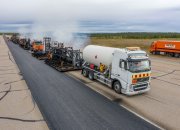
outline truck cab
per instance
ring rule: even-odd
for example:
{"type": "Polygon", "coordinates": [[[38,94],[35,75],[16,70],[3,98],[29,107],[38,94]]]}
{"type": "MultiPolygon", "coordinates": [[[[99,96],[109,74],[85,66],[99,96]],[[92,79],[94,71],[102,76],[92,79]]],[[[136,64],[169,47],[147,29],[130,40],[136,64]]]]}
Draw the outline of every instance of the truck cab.
{"type": "Polygon", "coordinates": [[[34,41],[32,44],[32,50],[35,51],[43,51],[44,47],[43,43],[41,42],[43,41],[34,41]]]}
{"type": "Polygon", "coordinates": [[[44,49],[45,47],[43,43],[41,42],[43,41],[34,41],[33,43],[32,41],[32,46],[31,50],[32,52],[32,56],[33,56],[39,59],[42,59],[46,57],[46,54],[44,49]]]}
{"type": "Polygon", "coordinates": [[[155,54],[156,52],[156,45],[157,41],[153,41],[155,42],[152,42],[149,50],[150,53],[155,54]]]}
{"type": "Polygon", "coordinates": [[[112,86],[116,88],[113,89],[119,93],[123,93],[127,95],[132,95],[147,92],[145,91],[149,91],[150,87],[150,75],[151,71],[150,62],[146,53],[146,52],[139,50],[132,51],[130,50],[125,49],[120,51],[118,50],[116,50],[113,55],[111,75],[111,79],[113,79],[112,86]],[[113,84],[116,83],[115,85],[113,84]]]}

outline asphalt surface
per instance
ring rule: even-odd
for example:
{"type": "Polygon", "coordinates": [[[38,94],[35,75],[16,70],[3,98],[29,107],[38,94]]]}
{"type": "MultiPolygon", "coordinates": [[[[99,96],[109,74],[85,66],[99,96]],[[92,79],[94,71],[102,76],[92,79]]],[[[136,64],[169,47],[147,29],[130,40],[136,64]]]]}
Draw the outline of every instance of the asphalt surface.
{"type": "Polygon", "coordinates": [[[136,129],[143,130],[153,130],[158,128],[129,112],[120,106],[116,103],[111,101],[94,91],[87,87],[82,83],[63,73],[61,73],[43,63],[44,62],[33,58],[29,52],[22,49],[19,46],[9,42],[8,45],[13,56],[16,62],[26,81],[28,86],[31,91],[34,98],[39,107],[39,108],[47,122],[50,129],[55,130],[71,130],[69,129],[78,130],[89,130],[103,129],[112,130],[132,130],[136,129]]]}

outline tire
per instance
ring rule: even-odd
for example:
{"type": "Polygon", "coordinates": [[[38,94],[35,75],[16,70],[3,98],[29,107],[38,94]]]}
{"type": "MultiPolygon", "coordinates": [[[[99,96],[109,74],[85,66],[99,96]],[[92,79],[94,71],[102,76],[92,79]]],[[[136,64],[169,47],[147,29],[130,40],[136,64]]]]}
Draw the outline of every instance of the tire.
{"type": "Polygon", "coordinates": [[[86,77],[88,76],[88,71],[85,69],[83,69],[82,72],[83,76],[86,77]]]}
{"type": "Polygon", "coordinates": [[[89,72],[88,77],[90,80],[94,80],[94,73],[93,72],[89,72]]]}
{"type": "Polygon", "coordinates": [[[156,54],[159,55],[160,55],[160,51],[156,51],[156,54]]]}
{"type": "Polygon", "coordinates": [[[113,85],[113,88],[115,92],[120,94],[121,92],[121,83],[120,85],[119,81],[115,81],[113,85]]]}
{"type": "Polygon", "coordinates": [[[177,53],[175,53],[175,57],[178,58],[179,56],[179,54],[177,53]]]}
{"type": "Polygon", "coordinates": [[[175,53],[172,53],[171,56],[174,57],[175,57],[175,53]]]}

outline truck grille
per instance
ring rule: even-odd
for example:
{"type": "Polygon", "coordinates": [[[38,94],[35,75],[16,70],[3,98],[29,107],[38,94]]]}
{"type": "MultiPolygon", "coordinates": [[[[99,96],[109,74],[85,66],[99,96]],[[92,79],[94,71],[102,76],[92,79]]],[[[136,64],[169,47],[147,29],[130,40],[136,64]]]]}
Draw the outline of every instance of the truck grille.
{"type": "Polygon", "coordinates": [[[140,84],[142,85],[137,85],[133,87],[134,89],[134,91],[138,91],[143,90],[147,88],[148,84],[140,84]]]}
{"type": "Polygon", "coordinates": [[[137,82],[144,82],[149,81],[149,77],[144,77],[146,78],[139,78],[138,77],[137,82]]]}

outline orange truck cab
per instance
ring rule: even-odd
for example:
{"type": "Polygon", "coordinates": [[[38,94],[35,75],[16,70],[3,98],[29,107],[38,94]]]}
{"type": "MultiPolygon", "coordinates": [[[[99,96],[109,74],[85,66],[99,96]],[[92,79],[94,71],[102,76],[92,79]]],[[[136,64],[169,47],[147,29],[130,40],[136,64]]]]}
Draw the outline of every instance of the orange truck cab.
{"type": "Polygon", "coordinates": [[[180,41],[170,41],[162,40],[160,41],[156,41],[152,42],[151,46],[150,47],[150,53],[154,54],[158,54],[169,55],[175,57],[180,57],[180,41]]]}
{"type": "Polygon", "coordinates": [[[50,51],[51,47],[50,49],[51,45],[51,38],[47,37],[45,37],[44,36],[43,41],[36,41],[32,42],[32,47],[31,45],[32,50],[31,48],[32,52],[32,56],[33,56],[39,59],[46,59],[49,51],[50,51]]]}
{"type": "Polygon", "coordinates": [[[32,51],[36,52],[39,51],[37,52],[42,51],[44,50],[44,46],[42,42],[40,41],[34,41],[32,44],[32,51]]]}

